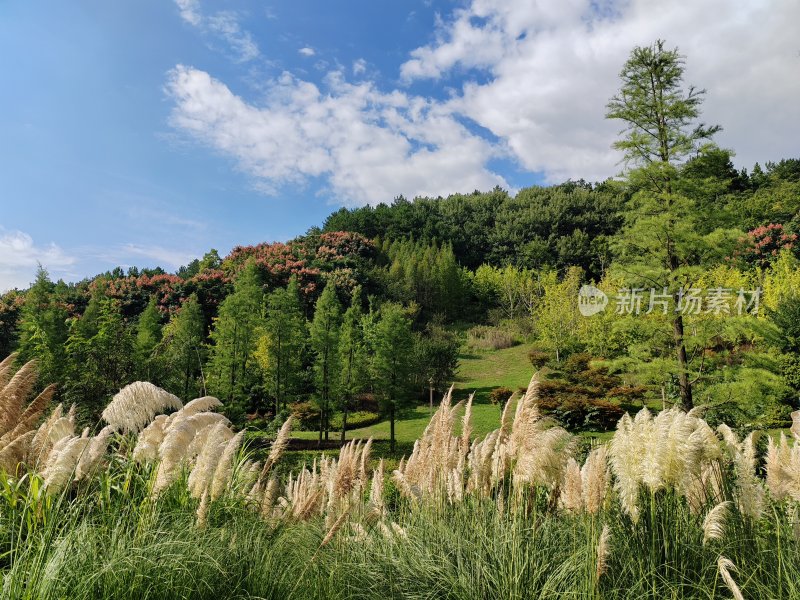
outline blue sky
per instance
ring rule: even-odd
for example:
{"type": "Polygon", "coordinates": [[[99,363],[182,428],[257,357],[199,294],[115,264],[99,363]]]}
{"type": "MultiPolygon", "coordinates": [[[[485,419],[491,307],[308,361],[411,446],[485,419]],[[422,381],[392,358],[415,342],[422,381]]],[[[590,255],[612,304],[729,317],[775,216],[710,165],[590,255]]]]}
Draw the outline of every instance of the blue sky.
{"type": "Polygon", "coordinates": [[[710,90],[705,115],[726,127],[718,142],[736,150],[741,165],[790,156],[798,134],[798,47],[791,24],[800,20],[797,2],[675,2],[665,7],[647,0],[540,0],[477,0],[459,3],[412,0],[257,2],[253,1],[155,0],[81,1],[71,2],[0,2],[0,290],[28,285],[39,261],[55,276],[73,281],[119,265],[162,266],[171,271],[213,247],[225,253],[234,245],[288,239],[320,223],[336,207],[391,201],[395,195],[442,194],[501,186],[509,190],[576,177],[601,179],[619,172],[618,157],[608,149],[618,127],[603,120],[604,105],[616,86],[616,74],[631,47],[664,36],[687,55],[687,77],[710,90]]]}

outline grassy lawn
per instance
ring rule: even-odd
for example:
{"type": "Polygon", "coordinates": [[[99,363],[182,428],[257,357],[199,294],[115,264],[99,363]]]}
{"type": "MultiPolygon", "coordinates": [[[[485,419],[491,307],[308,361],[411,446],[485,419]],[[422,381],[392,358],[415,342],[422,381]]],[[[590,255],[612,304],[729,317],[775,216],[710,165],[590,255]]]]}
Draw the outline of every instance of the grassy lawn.
{"type": "Polygon", "coordinates": [[[489,394],[494,388],[505,386],[515,391],[520,387],[527,387],[533,374],[534,370],[529,361],[527,355],[530,348],[528,344],[521,344],[510,348],[499,350],[474,350],[465,348],[460,356],[460,366],[455,384],[456,390],[463,390],[463,394],[476,392],[475,402],[479,404],[489,404],[489,394]]]}
{"type": "MultiPolygon", "coordinates": [[[[500,408],[489,403],[489,393],[496,387],[505,386],[515,391],[519,388],[527,386],[534,371],[527,358],[528,345],[519,345],[507,349],[488,351],[466,349],[462,352],[455,387],[457,400],[464,399],[472,392],[476,393],[472,413],[473,435],[479,437],[484,436],[499,426],[500,408]]],[[[396,438],[399,443],[412,443],[420,436],[430,420],[431,414],[428,405],[420,405],[399,415],[395,425],[396,438]]],[[[386,420],[371,426],[348,431],[346,439],[365,439],[371,437],[377,440],[389,439],[389,422],[386,420]]],[[[293,437],[304,439],[317,439],[318,433],[314,431],[294,431],[293,437]]],[[[332,439],[338,439],[338,433],[331,432],[332,439]]],[[[437,397],[434,402],[440,401],[442,397],[437,397]]]]}
{"type": "MultiPolygon", "coordinates": [[[[420,437],[428,423],[431,415],[428,406],[419,406],[399,416],[395,424],[395,431],[397,442],[413,442],[420,437]]],[[[477,404],[473,406],[472,420],[474,435],[481,437],[499,427],[500,415],[500,410],[497,406],[489,404],[477,404]]],[[[387,420],[368,427],[350,430],[346,433],[346,439],[365,439],[371,437],[375,439],[389,439],[389,421],[387,420]]],[[[292,436],[303,439],[318,439],[318,431],[294,431],[292,436]]],[[[339,433],[331,433],[331,439],[339,439],[339,433]]]]}

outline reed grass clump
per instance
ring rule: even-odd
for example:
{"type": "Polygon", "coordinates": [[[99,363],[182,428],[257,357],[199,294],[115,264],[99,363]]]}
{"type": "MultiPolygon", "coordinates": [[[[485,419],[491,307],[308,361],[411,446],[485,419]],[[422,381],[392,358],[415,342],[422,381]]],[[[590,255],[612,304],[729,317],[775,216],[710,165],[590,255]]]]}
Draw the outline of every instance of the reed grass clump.
{"type": "Polygon", "coordinates": [[[574,436],[538,411],[539,380],[535,375],[522,398],[507,403],[498,429],[479,439],[471,435],[472,398],[454,405],[450,389],[410,454],[389,474],[383,459],[373,456],[373,440],[352,440],[335,455],[321,455],[291,474],[279,469],[293,423],[287,419],[266,455],[260,458],[220,412],[218,399],[208,396],[185,403],[150,383],[124,387],[104,411],[105,428],[76,432],[74,408],[49,407],[57,390],[49,387],[36,395],[36,364],[16,368],[13,358],[0,362],[0,594],[4,598],[477,598],[800,598],[800,412],[790,433],[768,441],[765,457],[759,456],[756,433],[740,436],[725,425],[713,430],[699,413],[671,409],[623,416],[611,440],[582,451],[574,436]]]}

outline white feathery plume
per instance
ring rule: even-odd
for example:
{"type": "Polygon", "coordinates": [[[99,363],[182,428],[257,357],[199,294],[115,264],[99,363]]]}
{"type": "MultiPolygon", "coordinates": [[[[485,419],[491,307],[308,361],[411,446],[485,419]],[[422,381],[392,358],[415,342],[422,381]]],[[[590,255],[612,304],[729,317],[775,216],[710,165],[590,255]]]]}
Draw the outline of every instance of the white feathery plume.
{"type": "Polygon", "coordinates": [[[218,422],[207,435],[205,444],[199,454],[188,479],[188,485],[191,495],[196,498],[201,498],[203,492],[207,490],[212,483],[220,458],[233,434],[224,422],[218,422]]]}
{"type": "Polygon", "coordinates": [[[384,463],[383,459],[380,459],[377,469],[374,470],[370,492],[370,502],[373,508],[382,516],[385,512],[384,489],[384,463]]]}
{"type": "Polygon", "coordinates": [[[800,411],[795,411],[791,413],[792,423],[790,430],[795,440],[800,440],[800,411]]]}
{"type": "Polygon", "coordinates": [[[733,596],[734,600],[745,600],[738,586],[732,576],[731,572],[736,572],[736,567],[730,560],[722,556],[720,556],[718,560],[718,570],[720,574],[733,596]]]}
{"type": "Polygon", "coordinates": [[[713,507],[707,514],[703,522],[703,543],[704,545],[711,540],[722,540],[725,529],[725,520],[732,504],[730,501],[725,501],[713,507]]]}
{"type": "Polygon", "coordinates": [[[73,437],[60,440],[53,448],[42,473],[44,480],[44,486],[49,492],[54,493],[62,489],[69,483],[75,472],[78,463],[90,440],[87,438],[73,437]]]}
{"type": "Polygon", "coordinates": [[[188,448],[196,432],[196,423],[193,416],[179,422],[170,427],[159,448],[159,456],[160,460],[152,493],[157,496],[174,482],[180,473],[181,466],[184,462],[188,448]]]}
{"type": "Polygon", "coordinates": [[[259,481],[263,480],[280,457],[287,446],[293,422],[293,417],[289,416],[281,427],[271,447],[270,452],[262,470],[259,481]]]}
{"type": "Polygon", "coordinates": [[[596,561],[595,580],[598,581],[607,572],[608,564],[608,558],[610,551],[610,542],[611,540],[610,529],[607,524],[604,525],[599,538],[596,551],[596,561]]]}
{"type": "Polygon", "coordinates": [[[182,406],[180,400],[172,394],[148,382],[137,381],[126,386],[117,393],[106,407],[102,414],[103,419],[118,430],[125,432],[138,432],[149,423],[158,414],[166,410],[179,410],[182,406]]]}
{"type": "Polygon", "coordinates": [[[581,470],[582,490],[585,510],[590,514],[598,514],[605,500],[610,480],[607,457],[607,445],[602,444],[590,452],[581,470]]]}
{"type": "Polygon", "coordinates": [[[583,495],[581,471],[579,466],[574,458],[570,458],[567,463],[565,470],[563,483],[560,490],[559,504],[565,511],[577,514],[583,510],[583,495]]]}
{"type": "Polygon", "coordinates": [[[136,446],[133,451],[133,460],[139,463],[153,461],[158,458],[158,450],[164,439],[165,433],[165,426],[168,419],[167,415],[159,415],[154,418],[152,422],[139,433],[136,446]]]}
{"type": "Polygon", "coordinates": [[[230,481],[233,468],[233,462],[241,444],[244,436],[244,429],[229,440],[219,459],[210,487],[210,500],[213,501],[220,497],[228,485],[230,481]]]}
{"type": "Polygon", "coordinates": [[[110,437],[114,430],[112,426],[106,426],[95,436],[88,438],[88,443],[81,455],[75,470],[75,481],[83,479],[93,471],[101,461],[107,450],[110,437]]]}
{"type": "Polygon", "coordinates": [[[465,407],[465,411],[462,422],[461,447],[461,451],[464,455],[467,453],[470,447],[470,438],[472,434],[472,427],[471,420],[474,391],[469,397],[465,407]]]}

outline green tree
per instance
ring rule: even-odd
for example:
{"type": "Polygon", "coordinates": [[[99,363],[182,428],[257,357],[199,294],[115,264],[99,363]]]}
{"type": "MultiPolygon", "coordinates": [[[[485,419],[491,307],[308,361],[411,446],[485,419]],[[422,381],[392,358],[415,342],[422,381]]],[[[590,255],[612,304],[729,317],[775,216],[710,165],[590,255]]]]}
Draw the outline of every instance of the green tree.
{"type": "Polygon", "coordinates": [[[443,392],[453,383],[459,363],[458,357],[460,346],[460,342],[457,335],[436,324],[429,324],[424,333],[417,334],[415,341],[415,352],[417,365],[415,369],[415,374],[423,388],[428,387],[430,408],[433,409],[433,402],[434,392],[443,392]]]}
{"type": "Polygon", "coordinates": [[[34,283],[25,295],[25,301],[20,314],[19,329],[20,333],[19,354],[20,361],[25,362],[32,359],[37,359],[39,363],[39,380],[41,384],[62,383],[66,365],[65,345],[69,332],[67,324],[67,311],[55,296],[54,287],[45,269],[39,266],[34,283]]]}
{"type": "Polygon", "coordinates": [[[134,345],[133,336],[123,320],[119,303],[109,298],[103,298],[98,305],[98,312],[86,314],[79,319],[73,321],[68,339],[65,345],[68,363],[64,385],[65,391],[65,399],[76,404],[90,417],[95,418],[107,403],[112,395],[125,385],[131,382],[135,373],[134,345]]]}
{"type": "Polygon", "coordinates": [[[274,401],[275,416],[281,411],[296,392],[301,379],[302,354],[306,329],[300,301],[299,288],[297,277],[292,275],[286,288],[280,288],[272,292],[269,297],[265,326],[259,338],[256,356],[261,369],[265,374],[268,392],[274,401]]]}
{"type": "Polygon", "coordinates": [[[575,347],[579,340],[578,334],[581,323],[581,317],[577,307],[578,293],[580,284],[581,270],[577,267],[572,267],[567,272],[563,279],[559,281],[556,272],[550,271],[542,277],[543,294],[534,312],[534,319],[538,337],[543,346],[555,353],[556,360],[560,361],[565,352],[575,347]]]}
{"type": "Polygon", "coordinates": [[[250,262],[240,272],[234,284],[234,291],[222,302],[210,337],[213,343],[211,348],[208,369],[208,385],[211,392],[227,402],[231,408],[241,411],[251,398],[258,383],[257,370],[251,368],[258,338],[264,324],[264,296],[255,263],[250,262]]]}
{"type": "Polygon", "coordinates": [[[310,342],[314,358],[313,365],[314,381],[320,412],[320,419],[319,440],[328,440],[332,404],[339,394],[339,385],[340,363],[339,349],[340,331],[342,320],[341,307],[336,295],[336,287],[329,282],[325,287],[315,306],[314,316],[309,326],[310,342]]]}
{"type": "MultiPolygon", "coordinates": [[[[695,125],[705,91],[690,87],[685,90],[683,85],[684,59],[676,49],[668,50],[660,39],[653,46],[635,47],[620,73],[621,89],[608,103],[606,118],[623,120],[625,127],[614,147],[622,151],[627,163],[635,167],[629,171],[629,183],[637,192],[628,211],[625,227],[617,239],[618,267],[628,275],[632,285],[648,283],[660,291],[665,288],[674,296],[677,306],[679,289],[689,287],[697,272],[692,270],[713,248],[700,236],[702,218],[692,197],[677,193],[676,186],[682,163],[720,128],[716,126],[695,125]]],[[[693,404],[682,313],[676,310],[672,322],[674,345],[678,363],[681,404],[688,410],[693,404]]]]}
{"type": "Polygon", "coordinates": [[[166,385],[169,390],[185,399],[206,394],[202,371],[207,352],[205,344],[206,332],[204,315],[196,294],[191,294],[163,329],[163,335],[158,352],[166,368],[166,385]]]}
{"type": "Polygon", "coordinates": [[[137,326],[135,345],[135,351],[137,366],[141,377],[148,381],[160,383],[159,373],[157,372],[155,351],[161,341],[162,333],[161,316],[155,296],[151,296],[147,306],[140,316],[137,326]]]}
{"type": "Polygon", "coordinates": [[[414,337],[410,319],[401,305],[394,303],[386,303],[381,307],[380,317],[375,326],[374,333],[374,354],[373,359],[374,381],[377,394],[390,419],[390,447],[393,452],[395,448],[395,422],[397,409],[408,405],[413,398],[412,383],[414,337]]]}
{"type": "Polygon", "coordinates": [[[366,343],[363,324],[364,316],[361,305],[361,287],[356,287],[353,291],[350,305],[344,313],[339,338],[339,349],[340,377],[339,381],[340,399],[339,407],[343,416],[342,420],[341,441],[345,441],[348,413],[355,396],[367,387],[369,380],[369,373],[366,352],[366,343]]]}

